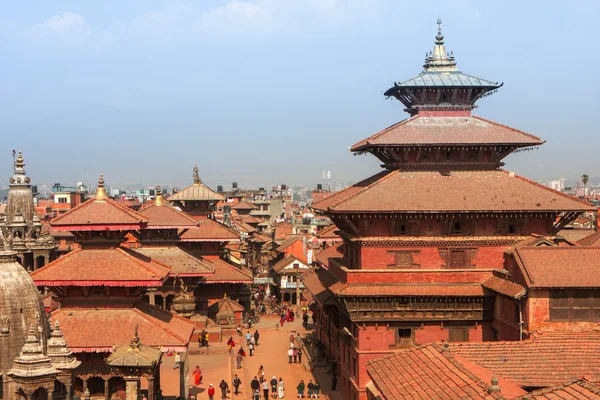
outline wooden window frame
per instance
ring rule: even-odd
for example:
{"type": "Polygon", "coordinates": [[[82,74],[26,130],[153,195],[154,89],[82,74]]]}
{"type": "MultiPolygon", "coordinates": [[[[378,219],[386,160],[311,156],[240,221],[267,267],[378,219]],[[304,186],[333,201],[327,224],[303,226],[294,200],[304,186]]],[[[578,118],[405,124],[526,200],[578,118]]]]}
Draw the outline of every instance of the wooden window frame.
{"type": "Polygon", "coordinates": [[[600,291],[589,289],[550,289],[549,298],[549,320],[553,322],[569,322],[573,323],[582,322],[600,322],[600,291]],[[577,315],[578,310],[583,316],[582,311],[587,311],[588,315],[585,319],[577,315]],[[560,311],[566,312],[566,318],[555,315],[560,311]],[[577,300],[581,300],[586,305],[577,304],[577,300]],[[566,300],[565,304],[559,304],[561,300],[566,300]]]}

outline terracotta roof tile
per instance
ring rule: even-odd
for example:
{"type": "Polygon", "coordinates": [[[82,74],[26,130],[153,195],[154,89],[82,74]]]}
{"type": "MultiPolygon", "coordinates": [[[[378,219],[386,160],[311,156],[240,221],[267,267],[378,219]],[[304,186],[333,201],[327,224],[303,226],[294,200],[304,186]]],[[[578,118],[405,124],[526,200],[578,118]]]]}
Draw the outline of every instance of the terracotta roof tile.
{"type": "Polygon", "coordinates": [[[221,201],[226,200],[224,196],[220,194],[215,192],[202,183],[195,183],[179,191],[171,196],[168,200],[171,201],[185,201],[189,200],[204,201],[221,201]]]}
{"type": "Polygon", "coordinates": [[[210,261],[213,265],[215,269],[215,273],[212,275],[205,278],[205,283],[244,283],[248,284],[253,282],[252,274],[249,272],[220,259],[211,259],[210,261]]]}
{"type": "Polygon", "coordinates": [[[342,253],[342,249],[343,243],[338,243],[338,244],[327,248],[324,250],[316,254],[315,260],[326,268],[328,268],[329,264],[329,258],[337,258],[341,257],[342,253]]]}
{"type": "Polygon", "coordinates": [[[324,305],[332,296],[331,291],[327,290],[330,286],[338,282],[337,278],[326,270],[321,268],[317,268],[302,275],[302,280],[307,290],[319,304],[324,305]]]}
{"type": "Polygon", "coordinates": [[[528,287],[550,288],[569,287],[591,287],[600,288],[600,248],[579,246],[569,247],[554,247],[544,246],[542,247],[517,247],[512,250],[526,282],[528,287]]]}
{"type": "Polygon", "coordinates": [[[54,311],[51,315],[51,321],[59,321],[66,340],[73,352],[97,352],[112,351],[112,345],[123,346],[128,344],[137,325],[141,342],[145,345],[155,347],[162,346],[164,350],[175,349],[182,352],[188,344],[196,325],[187,319],[172,314],[157,307],[151,306],[140,302],[133,308],[64,308],[54,311]]]}
{"type": "Polygon", "coordinates": [[[256,232],[256,229],[253,227],[243,222],[234,221],[233,224],[239,232],[251,233],[256,232]]]}
{"type": "Polygon", "coordinates": [[[132,287],[151,286],[161,286],[170,271],[168,266],[126,248],[119,247],[115,248],[91,249],[80,248],[72,251],[30,274],[37,286],[128,286],[132,287]]]}
{"type": "Polygon", "coordinates": [[[277,223],[275,226],[275,240],[277,241],[284,240],[291,235],[292,235],[293,229],[293,225],[289,222],[280,222],[282,223],[277,223]]]}
{"type": "Polygon", "coordinates": [[[504,125],[475,116],[463,117],[433,117],[415,116],[391,126],[352,146],[351,151],[361,151],[370,146],[393,145],[458,145],[507,144],[523,146],[541,145],[543,141],[537,137],[504,125]]]}
{"type": "Polygon", "coordinates": [[[597,355],[600,351],[600,332],[592,331],[590,332],[550,332],[536,335],[532,339],[521,341],[489,342],[477,343],[473,342],[451,343],[450,348],[451,352],[461,356],[483,367],[491,370],[523,387],[545,387],[563,384],[585,375],[600,376],[600,359],[597,355]]]}
{"type": "Polygon", "coordinates": [[[445,175],[435,171],[405,171],[396,170],[382,172],[337,193],[314,205],[315,209],[334,212],[454,212],[467,210],[477,212],[536,211],[540,212],[557,211],[592,211],[594,206],[586,202],[551,189],[505,171],[453,171],[445,175]]]}
{"type": "Polygon", "coordinates": [[[596,247],[600,247],[600,232],[595,232],[577,241],[577,245],[578,244],[582,246],[596,247]]]}
{"type": "Polygon", "coordinates": [[[199,221],[199,224],[197,228],[191,228],[186,231],[180,236],[180,240],[185,242],[186,241],[198,242],[207,241],[239,241],[240,237],[238,232],[212,219],[204,219],[199,221]]]}
{"type": "Polygon", "coordinates": [[[552,387],[534,391],[524,396],[518,398],[515,400],[538,400],[549,399],[556,400],[560,399],[565,400],[575,400],[600,399],[600,390],[597,385],[597,382],[592,383],[586,379],[578,379],[578,380],[552,387]]]}
{"type": "Polygon", "coordinates": [[[168,204],[165,204],[158,206],[155,204],[148,206],[139,211],[140,214],[145,216],[148,220],[148,228],[190,228],[198,225],[198,221],[187,214],[168,204]]]}
{"type": "Polygon", "coordinates": [[[135,251],[162,263],[170,267],[170,274],[182,276],[209,276],[215,274],[215,268],[210,261],[194,255],[176,246],[154,247],[147,247],[143,246],[135,250],[135,251]]]}
{"type": "Polygon", "coordinates": [[[237,210],[251,210],[256,209],[256,206],[245,201],[240,201],[231,207],[232,209],[237,210]]]}
{"type": "Polygon", "coordinates": [[[241,216],[241,221],[244,223],[251,225],[256,225],[260,223],[264,222],[264,220],[253,216],[251,215],[243,215],[245,216],[241,216]]]}
{"type": "Polygon", "coordinates": [[[522,297],[526,294],[526,289],[522,286],[518,284],[502,278],[497,276],[492,276],[482,283],[482,285],[484,288],[492,290],[500,294],[513,298],[518,299],[522,297]]]}
{"type": "Polygon", "coordinates": [[[294,243],[299,240],[302,241],[304,237],[300,236],[292,236],[290,237],[289,237],[280,244],[276,249],[279,252],[284,252],[286,248],[290,246],[294,243]]]}
{"type": "Polygon", "coordinates": [[[100,200],[90,199],[85,202],[54,219],[50,221],[53,230],[70,230],[74,231],[95,230],[112,230],[139,229],[144,227],[148,220],[145,216],[126,207],[110,199],[100,200]]]}
{"type": "Polygon", "coordinates": [[[591,235],[596,232],[592,229],[584,228],[564,228],[557,232],[557,236],[561,236],[566,239],[572,242],[577,242],[587,237],[591,236],[591,235]]]}
{"type": "Polygon", "coordinates": [[[324,228],[317,232],[316,237],[320,239],[341,239],[341,237],[336,233],[339,229],[336,225],[332,224],[324,228]]]}
{"type": "MultiPolygon", "coordinates": [[[[428,345],[402,351],[396,354],[377,359],[366,363],[367,371],[375,386],[385,399],[447,399],[451,400],[468,399],[504,399],[501,393],[487,393],[494,372],[474,366],[469,362],[444,351],[442,346],[438,344],[428,345]]],[[[521,395],[527,393],[506,379],[499,378],[499,385],[502,390],[514,395],[521,395]]]]}
{"type": "MultiPolygon", "coordinates": [[[[297,261],[302,264],[307,265],[307,260],[303,259],[292,254],[280,260],[271,267],[274,271],[278,273],[283,272],[283,269],[297,261]]],[[[306,272],[308,269],[299,268],[295,268],[288,271],[289,272],[306,272]]]]}

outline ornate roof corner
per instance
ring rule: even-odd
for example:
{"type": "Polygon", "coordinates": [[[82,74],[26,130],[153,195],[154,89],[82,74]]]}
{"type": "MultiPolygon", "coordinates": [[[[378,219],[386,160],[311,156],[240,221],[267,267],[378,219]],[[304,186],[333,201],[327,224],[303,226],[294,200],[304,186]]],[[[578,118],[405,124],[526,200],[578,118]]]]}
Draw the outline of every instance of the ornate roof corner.
{"type": "Polygon", "coordinates": [[[105,187],[104,184],[103,174],[100,174],[99,180],[98,181],[98,185],[95,197],[96,202],[97,201],[103,201],[107,199],[108,197],[106,193],[105,187]]]}

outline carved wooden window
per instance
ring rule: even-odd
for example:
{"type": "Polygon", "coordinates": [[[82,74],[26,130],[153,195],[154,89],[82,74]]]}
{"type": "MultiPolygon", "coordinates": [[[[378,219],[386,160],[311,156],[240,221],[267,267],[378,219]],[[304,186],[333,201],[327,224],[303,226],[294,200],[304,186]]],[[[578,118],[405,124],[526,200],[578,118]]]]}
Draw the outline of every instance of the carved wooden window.
{"type": "Polygon", "coordinates": [[[449,268],[454,269],[462,269],[468,267],[468,252],[465,250],[451,250],[450,255],[449,268]]]}
{"type": "Polygon", "coordinates": [[[395,347],[412,347],[414,344],[414,332],[412,328],[397,328],[396,331],[395,347]]]}
{"type": "Polygon", "coordinates": [[[582,322],[589,321],[600,321],[600,291],[586,290],[577,290],[555,289],[550,291],[550,321],[557,321],[582,322]]]}
{"type": "Polygon", "coordinates": [[[460,222],[454,222],[453,228],[453,232],[451,233],[459,235],[463,233],[462,227],[462,223],[460,222]]]}
{"type": "Polygon", "coordinates": [[[389,251],[394,257],[393,264],[389,264],[388,267],[395,268],[419,268],[421,264],[415,264],[414,259],[414,255],[419,253],[419,251],[412,251],[389,251]]]}
{"type": "Polygon", "coordinates": [[[476,255],[477,255],[478,249],[450,248],[441,248],[437,250],[439,251],[440,257],[446,262],[442,266],[442,268],[458,269],[469,268],[474,268],[475,266],[472,262],[476,255]]]}
{"type": "Polygon", "coordinates": [[[451,342],[467,342],[469,339],[468,331],[468,327],[464,326],[453,326],[449,328],[449,332],[448,341],[451,342]]]}

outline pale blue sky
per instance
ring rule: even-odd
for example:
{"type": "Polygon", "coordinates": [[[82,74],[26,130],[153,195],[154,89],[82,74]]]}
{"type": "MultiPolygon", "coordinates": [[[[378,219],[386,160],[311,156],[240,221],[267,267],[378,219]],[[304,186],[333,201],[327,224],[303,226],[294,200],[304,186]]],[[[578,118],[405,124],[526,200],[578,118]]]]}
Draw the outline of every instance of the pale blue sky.
{"type": "Polygon", "coordinates": [[[438,13],[442,17],[447,49],[455,52],[459,68],[470,75],[506,83],[495,95],[481,100],[475,114],[521,129],[548,140],[539,150],[508,157],[506,168],[536,180],[562,176],[573,180],[583,173],[600,178],[597,164],[599,84],[598,18],[600,7],[599,1],[438,1],[332,0],[146,1],[54,1],[2,2],[0,22],[2,65],[0,107],[0,133],[4,150],[0,154],[0,179],[8,180],[11,170],[11,148],[23,149],[32,179],[38,183],[94,181],[101,171],[110,185],[128,182],[189,184],[194,162],[198,164],[202,178],[210,184],[229,186],[235,179],[243,186],[267,186],[277,183],[318,183],[323,169],[333,170],[333,181],[356,181],[379,171],[378,161],[372,156],[353,157],[348,146],[406,117],[400,102],[384,99],[383,92],[395,82],[411,78],[421,71],[425,52],[432,48],[438,13]]]}

